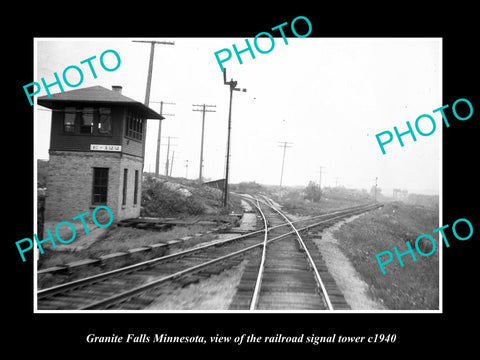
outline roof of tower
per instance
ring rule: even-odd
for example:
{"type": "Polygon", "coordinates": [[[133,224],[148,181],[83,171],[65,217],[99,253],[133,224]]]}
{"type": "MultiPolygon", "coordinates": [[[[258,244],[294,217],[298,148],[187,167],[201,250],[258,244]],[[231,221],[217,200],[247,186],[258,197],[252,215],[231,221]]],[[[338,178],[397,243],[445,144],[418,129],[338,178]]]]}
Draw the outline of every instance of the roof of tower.
{"type": "Polygon", "coordinates": [[[37,98],[37,103],[48,108],[53,109],[57,108],[67,103],[90,104],[92,105],[97,104],[115,104],[133,107],[148,119],[164,119],[164,117],[158,113],[142,103],[121,94],[121,92],[117,90],[110,90],[98,85],[54,94],[49,97],[47,95],[37,98]]]}

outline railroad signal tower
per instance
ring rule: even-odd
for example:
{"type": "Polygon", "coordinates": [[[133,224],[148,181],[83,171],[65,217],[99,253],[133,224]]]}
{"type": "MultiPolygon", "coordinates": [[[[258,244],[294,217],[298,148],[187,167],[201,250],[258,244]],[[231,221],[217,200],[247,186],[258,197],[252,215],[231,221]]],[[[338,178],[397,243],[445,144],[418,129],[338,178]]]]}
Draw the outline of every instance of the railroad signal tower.
{"type": "Polygon", "coordinates": [[[52,117],[49,156],[49,171],[47,177],[46,220],[56,220],[61,221],[75,216],[99,205],[109,206],[115,220],[140,217],[140,202],[147,119],[164,119],[161,115],[139,102],[123,95],[121,86],[112,86],[112,91],[99,85],[40,97],[36,100],[38,104],[52,109],[52,117]]]}

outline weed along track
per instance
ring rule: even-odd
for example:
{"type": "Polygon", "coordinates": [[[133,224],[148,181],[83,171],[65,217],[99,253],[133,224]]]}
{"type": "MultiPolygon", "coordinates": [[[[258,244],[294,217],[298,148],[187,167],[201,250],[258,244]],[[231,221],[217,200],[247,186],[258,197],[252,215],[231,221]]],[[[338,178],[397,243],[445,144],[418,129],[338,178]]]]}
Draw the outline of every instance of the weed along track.
{"type": "Polygon", "coordinates": [[[170,255],[164,256],[42,290],[37,292],[38,310],[98,310],[102,309],[115,310],[140,310],[146,308],[162,295],[167,295],[179,288],[205,279],[238,265],[247,258],[248,262],[230,309],[295,309],[318,310],[345,307],[343,296],[337,291],[333,280],[329,275],[314,244],[306,240],[302,240],[299,233],[313,227],[327,226],[348,216],[374,209],[379,205],[359,206],[313,217],[295,222],[304,224],[297,228],[277,209],[268,200],[256,201],[248,199],[256,208],[264,224],[261,229],[225,240],[218,240],[170,255]]]}

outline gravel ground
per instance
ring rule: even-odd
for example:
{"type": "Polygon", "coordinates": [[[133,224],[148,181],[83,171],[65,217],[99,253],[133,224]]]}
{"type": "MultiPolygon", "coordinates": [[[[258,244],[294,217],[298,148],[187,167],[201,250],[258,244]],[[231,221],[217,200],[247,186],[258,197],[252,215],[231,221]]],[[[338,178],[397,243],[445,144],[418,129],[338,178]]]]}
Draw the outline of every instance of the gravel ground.
{"type": "Polygon", "coordinates": [[[313,238],[314,243],[317,245],[331,274],[335,280],[340,290],[344,295],[345,299],[353,310],[386,310],[383,304],[371,298],[368,294],[368,285],[362,279],[360,275],[355,269],[349,259],[346,257],[338,246],[337,240],[332,234],[344,224],[352,221],[363,215],[356,215],[345,220],[323,231],[320,238],[313,238]]]}
{"type": "MultiPolygon", "coordinates": [[[[236,288],[240,281],[247,261],[243,260],[240,264],[229,269],[218,275],[213,276],[198,283],[191,284],[183,288],[178,288],[167,294],[161,296],[145,310],[228,310],[230,304],[236,292],[236,288]]],[[[256,223],[256,215],[253,213],[244,213],[239,228],[243,230],[254,230],[256,223]]],[[[237,234],[218,234],[215,240],[226,239],[237,236],[237,234]]],[[[250,207],[245,201],[241,202],[247,212],[250,207]]]]}

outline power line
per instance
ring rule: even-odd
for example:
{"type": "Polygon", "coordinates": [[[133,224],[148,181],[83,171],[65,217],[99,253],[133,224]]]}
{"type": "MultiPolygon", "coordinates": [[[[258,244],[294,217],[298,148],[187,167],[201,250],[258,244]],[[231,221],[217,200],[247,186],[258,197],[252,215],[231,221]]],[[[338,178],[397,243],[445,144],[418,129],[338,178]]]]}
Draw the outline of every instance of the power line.
{"type": "Polygon", "coordinates": [[[282,166],[281,170],[280,183],[280,195],[281,193],[282,184],[283,178],[284,166],[286,149],[292,147],[288,145],[292,145],[294,143],[283,141],[285,142],[279,142],[279,144],[283,144],[284,145],[279,145],[279,147],[283,147],[284,151],[283,152],[282,166]]]}
{"type": "Polygon", "coordinates": [[[216,107],[216,105],[208,105],[204,104],[200,105],[192,104],[192,106],[203,107],[200,109],[192,109],[192,111],[201,111],[203,115],[202,116],[202,122],[201,143],[200,155],[199,176],[199,181],[201,184],[202,180],[203,158],[204,135],[205,117],[205,112],[217,112],[214,110],[209,110],[205,108],[208,107],[216,107]]]}

